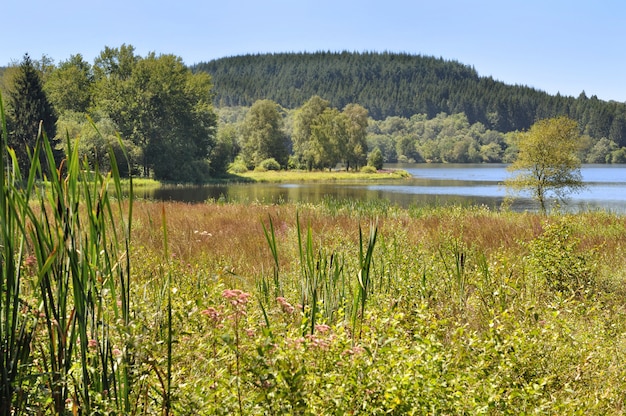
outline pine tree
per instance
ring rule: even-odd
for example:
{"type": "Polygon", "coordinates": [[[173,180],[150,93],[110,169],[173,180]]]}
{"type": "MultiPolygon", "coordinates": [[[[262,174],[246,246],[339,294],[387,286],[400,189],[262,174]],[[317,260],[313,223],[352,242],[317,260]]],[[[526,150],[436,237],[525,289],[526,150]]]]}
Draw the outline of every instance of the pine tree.
{"type": "MultiPolygon", "coordinates": [[[[55,124],[57,119],[54,111],[44,91],[41,77],[28,54],[25,54],[16,74],[10,94],[10,99],[12,120],[9,144],[15,151],[20,168],[24,173],[30,166],[28,152],[33,150],[39,133],[40,123],[43,132],[52,140],[56,134],[55,124]]],[[[52,144],[53,150],[56,145],[52,144]]]]}

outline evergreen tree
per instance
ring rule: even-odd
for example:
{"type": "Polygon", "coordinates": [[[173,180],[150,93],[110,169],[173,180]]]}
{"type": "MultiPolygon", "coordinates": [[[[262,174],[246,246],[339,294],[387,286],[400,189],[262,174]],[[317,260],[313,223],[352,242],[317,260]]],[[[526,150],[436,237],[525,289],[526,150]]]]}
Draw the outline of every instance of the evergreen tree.
{"type": "MultiPolygon", "coordinates": [[[[34,148],[40,131],[45,132],[51,141],[56,135],[55,123],[57,119],[53,108],[44,92],[41,76],[29,55],[25,54],[23,60],[20,64],[14,78],[12,87],[10,91],[11,121],[11,131],[9,144],[15,151],[20,168],[23,172],[30,168],[29,154],[34,148]]],[[[61,153],[59,150],[56,156],[60,160],[61,153]]],[[[53,150],[57,145],[53,144],[53,150]]],[[[42,167],[45,165],[42,159],[42,167]]]]}
{"type": "Polygon", "coordinates": [[[626,103],[606,102],[582,94],[577,98],[569,96],[552,96],[543,91],[526,86],[505,84],[490,77],[480,77],[473,67],[439,58],[399,53],[340,53],[318,52],[308,53],[258,54],[223,58],[194,66],[194,71],[205,71],[211,74],[215,83],[215,104],[222,106],[250,106],[255,100],[270,99],[287,109],[295,109],[304,105],[313,96],[323,96],[333,108],[344,108],[349,102],[363,106],[374,120],[382,120],[390,116],[411,117],[416,114],[424,114],[431,119],[440,113],[453,114],[464,113],[471,125],[477,122],[502,133],[527,130],[537,120],[564,115],[576,120],[584,132],[596,140],[606,137],[622,146],[626,143],[626,128],[620,119],[626,112],[626,103]]]}

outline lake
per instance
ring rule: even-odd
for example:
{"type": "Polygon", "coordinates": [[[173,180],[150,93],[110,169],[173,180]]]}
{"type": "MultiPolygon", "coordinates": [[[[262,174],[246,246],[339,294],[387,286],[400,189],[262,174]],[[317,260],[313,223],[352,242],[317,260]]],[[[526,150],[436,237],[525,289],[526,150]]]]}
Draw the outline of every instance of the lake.
{"type": "MultiPolygon", "coordinates": [[[[446,204],[481,204],[496,208],[501,205],[507,194],[502,182],[511,175],[503,164],[386,164],[385,168],[400,168],[409,172],[413,178],[404,180],[391,180],[374,183],[370,182],[250,184],[207,185],[203,186],[168,186],[148,191],[137,191],[137,197],[159,200],[170,200],[201,204],[209,199],[244,202],[280,203],[285,202],[318,202],[324,198],[332,197],[340,199],[354,198],[364,200],[385,199],[400,206],[446,204]]],[[[580,193],[572,194],[564,208],[570,211],[591,210],[601,209],[626,214],[626,165],[584,165],[581,171],[586,188],[580,193]]],[[[516,199],[511,208],[516,211],[537,210],[537,204],[527,197],[521,196],[516,199]]]]}

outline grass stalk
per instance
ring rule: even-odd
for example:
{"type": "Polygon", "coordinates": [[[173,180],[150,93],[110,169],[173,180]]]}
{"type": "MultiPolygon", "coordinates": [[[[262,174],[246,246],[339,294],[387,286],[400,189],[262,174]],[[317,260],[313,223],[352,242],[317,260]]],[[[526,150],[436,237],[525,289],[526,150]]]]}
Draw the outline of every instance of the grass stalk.
{"type": "MultiPolygon", "coordinates": [[[[167,337],[166,341],[167,345],[167,365],[166,382],[163,405],[163,416],[169,416],[171,413],[171,401],[172,379],[172,347],[173,341],[172,318],[172,286],[171,267],[168,267],[166,284],[167,288],[167,304],[166,308],[167,312],[167,337]]],[[[169,264],[168,238],[165,210],[163,206],[162,211],[162,225],[163,233],[164,257],[169,264]]]]}
{"type": "Polygon", "coordinates": [[[27,376],[31,350],[31,341],[36,323],[36,317],[20,312],[25,305],[22,296],[22,264],[24,260],[25,248],[24,228],[21,220],[27,205],[23,200],[22,194],[17,192],[21,175],[14,154],[8,147],[8,134],[2,98],[0,95],[1,146],[0,165],[2,180],[0,188],[0,248],[1,254],[0,265],[1,269],[0,280],[0,416],[19,414],[24,405],[25,399],[22,393],[22,384],[27,376]]]}
{"type": "MultiPolygon", "coordinates": [[[[378,231],[378,227],[371,223],[370,228],[369,237],[367,243],[367,247],[365,250],[362,228],[359,226],[359,270],[357,276],[358,285],[354,298],[354,304],[352,312],[352,319],[353,333],[356,338],[357,330],[357,322],[359,318],[363,320],[365,312],[365,307],[371,288],[371,278],[370,273],[373,260],[373,253],[377,238],[378,231]]],[[[360,337],[360,331],[361,325],[359,329],[359,339],[360,337]]]]}

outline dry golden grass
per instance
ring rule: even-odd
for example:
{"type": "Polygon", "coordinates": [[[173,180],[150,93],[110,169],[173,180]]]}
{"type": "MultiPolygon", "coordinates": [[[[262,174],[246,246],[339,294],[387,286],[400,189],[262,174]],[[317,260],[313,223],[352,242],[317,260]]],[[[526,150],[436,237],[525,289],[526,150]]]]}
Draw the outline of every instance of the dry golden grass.
{"type": "MultiPolygon", "coordinates": [[[[357,245],[359,226],[366,232],[371,221],[378,224],[380,237],[389,241],[402,234],[402,244],[435,248],[451,237],[462,241],[464,245],[486,255],[502,250],[522,256],[525,249],[521,243],[529,241],[541,234],[545,221],[554,221],[550,217],[529,213],[503,213],[478,209],[474,210],[434,208],[426,215],[414,218],[405,211],[391,217],[382,216],[369,218],[350,214],[330,215],[318,206],[239,204],[188,204],[184,203],[137,201],[134,208],[133,245],[155,253],[163,253],[162,215],[165,215],[170,254],[184,261],[221,264],[236,268],[239,274],[250,276],[272,267],[272,260],[263,231],[263,223],[269,228],[269,219],[272,219],[279,247],[289,251],[281,253],[281,262],[294,263],[297,256],[297,215],[303,235],[310,226],[316,245],[331,250],[346,244],[357,245]]],[[[576,235],[581,240],[581,249],[586,250],[599,247],[603,262],[610,264],[622,264],[626,247],[626,221],[625,217],[596,213],[575,215],[576,235]]]]}

